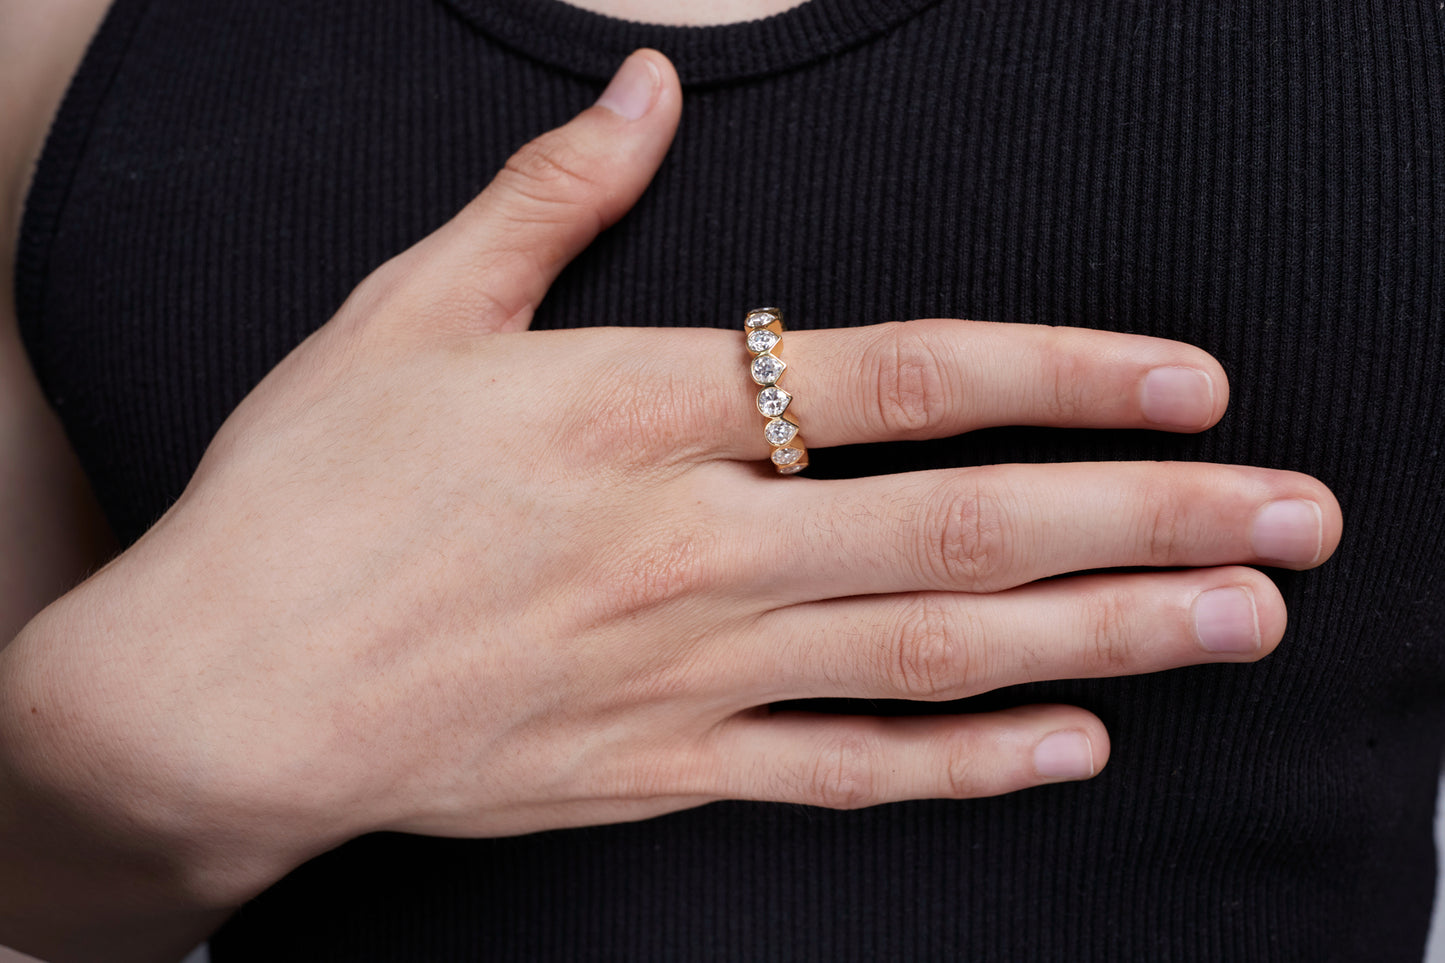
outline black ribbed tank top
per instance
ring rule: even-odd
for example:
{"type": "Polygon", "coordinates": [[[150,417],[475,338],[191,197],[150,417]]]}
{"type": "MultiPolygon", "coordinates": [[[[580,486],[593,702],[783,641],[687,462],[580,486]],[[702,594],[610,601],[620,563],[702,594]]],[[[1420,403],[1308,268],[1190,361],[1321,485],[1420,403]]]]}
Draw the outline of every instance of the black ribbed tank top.
{"type": "Polygon", "coordinates": [[[62,107],[29,197],[16,275],[24,340],[121,540],[133,542],[181,491],[215,429],[243,395],[377,264],[435,228],[476,193],[517,146],[589,104],[628,50],[650,44],[675,59],[687,90],[678,140],[642,203],[562,275],[535,325],[735,325],[747,306],[778,303],[801,328],[936,316],[1088,326],[1192,341],[1219,357],[1232,378],[1232,405],[1221,425],[1197,437],[1136,431],[992,430],[936,442],[814,451],[812,475],[835,477],[1003,461],[1171,459],[1243,463],[1310,472],[1337,492],[1347,524],[1337,556],[1316,572],[1272,572],[1291,610],[1280,649],[1258,664],[1203,666],[1129,678],[1030,685],[947,706],[863,703],[860,712],[940,712],[1058,699],[1095,710],[1112,731],[1113,760],[1097,779],[978,801],[924,801],[846,812],[732,801],[636,824],[477,842],[371,835],[311,862],[240,911],[213,942],[216,961],[1419,960],[1433,897],[1432,815],[1445,712],[1445,3],[1421,0],[816,0],[764,22],[709,28],[659,28],[611,20],[546,0],[246,0],[117,0],[62,107]]]}

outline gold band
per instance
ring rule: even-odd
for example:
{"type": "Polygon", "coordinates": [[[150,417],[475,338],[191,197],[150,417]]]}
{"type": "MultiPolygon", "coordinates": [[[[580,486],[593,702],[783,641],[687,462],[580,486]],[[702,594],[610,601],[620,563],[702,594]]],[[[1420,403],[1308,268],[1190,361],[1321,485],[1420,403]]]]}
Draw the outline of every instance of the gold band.
{"type": "Polygon", "coordinates": [[[753,381],[761,387],[757,399],[757,409],[767,420],[763,430],[765,438],[772,448],[771,461],[780,474],[795,474],[808,466],[808,451],[801,438],[800,425],[785,414],[792,400],[792,395],[777,384],[787,366],[776,354],[782,343],[783,325],[780,309],[768,307],[748,311],[744,324],[746,347],[750,356],[749,371],[753,381]]]}

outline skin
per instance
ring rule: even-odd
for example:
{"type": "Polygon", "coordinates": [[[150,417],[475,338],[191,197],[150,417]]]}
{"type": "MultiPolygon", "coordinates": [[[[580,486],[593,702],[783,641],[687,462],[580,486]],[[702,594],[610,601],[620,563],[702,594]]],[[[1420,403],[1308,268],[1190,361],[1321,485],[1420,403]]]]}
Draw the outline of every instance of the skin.
{"type": "Polygon", "coordinates": [[[13,297],[13,267],[23,201],[48,128],[66,85],[107,4],[102,0],[55,0],[42,3],[0,0],[0,124],[0,494],[0,645],[9,640],[36,612],[75,584],[113,551],[114,543],[56,417],[38,388],[18,336],[13,297]]]}
{"type": "Polygon", "coordinates": [[[704,2],[680,2],[676,0],[567,0],[571,5],[609,16],[644,23],[699,26],[733,23],[765,18],[799,6],[805,0],[708,0],[704,2]]]}
{"type": "MultiPolygon", "coordinates": [[[[660,53],[635,53],[598,105],[527,146],[456,219],[368,276],[338,313],[267,375],[223,425],[181,499],[141,541],[28,621],[0,658],[0,941],[57,961],[176,959],[240,904],[310,857],[375,829],[478,837],[637,819],[730,797],[851,808],[902,799],[979,797],[1097,773],[1109,759],[1108,733],[1082,708],[1050,704],[981,715],[881,719],[768,712],[769,702],[815,696],[946,700],[1035,679],[1128,674],[1267,655],[1284,633],[1285,604],[1255,563],[1305,568],[1324,562],[1340,538],[1339,506],[1324,485],[1303,474],[1236,466],[1155,463],[1009,465],[837,482],[773,475],[753,408],[739,330],[526,329],[560,268],[635,202],[666,153],[683,104],[675,73],[660,53]],[[1200,644],[1201,597],[1217,589],[1245,604],[1223,653],[1200,644]],[[666,399],[665,419],[631,402],[640,351],[656,359],[647,379],[666,399]],[[1164,571],[1042,578],[1128,565],[1164,571]],[[514,372],[529,370],[530,397],[516,397],[514,372]]],[[[810,446],[946,436],[997,423],[1201,431],[1223,415],[1229,387],[1219,364],[1199,349],[1170,341],[1077,329],[925,318],[917,322],[784,335],[788,385],[810,446]]]]}

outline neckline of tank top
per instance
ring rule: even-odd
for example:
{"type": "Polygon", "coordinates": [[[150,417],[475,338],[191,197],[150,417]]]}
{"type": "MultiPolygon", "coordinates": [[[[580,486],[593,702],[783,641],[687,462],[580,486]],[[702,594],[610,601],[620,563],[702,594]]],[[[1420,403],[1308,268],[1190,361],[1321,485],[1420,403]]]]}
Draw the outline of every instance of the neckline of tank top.
{"type": "Polygon", "coordinates": [[[673,26],[641,23],[612,17],[555,0],[440,0],[475,28],[503,44],[534,59],[573,74],[606,81],[631,51],[648,46],[669,55],[685,86],[711,85],[756,78],[792,69],[863,44],[891,30],[942,0],[808,0],[796,7],[759,20],[711,26],[673,26]]]}

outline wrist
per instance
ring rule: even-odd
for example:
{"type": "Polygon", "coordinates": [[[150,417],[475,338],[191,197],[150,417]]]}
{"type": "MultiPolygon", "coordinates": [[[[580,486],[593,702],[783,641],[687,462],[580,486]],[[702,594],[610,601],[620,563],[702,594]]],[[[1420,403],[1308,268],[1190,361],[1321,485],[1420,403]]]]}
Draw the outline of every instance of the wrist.
{"type": "Polygon", "coordinates": [[[0,937],[0,942],[51,961],[179,958],[225,919],[230,911],[273,879],[258,854],[227,843],[228,833],[188,785],[184,769],[139,749],[136,735],[144,730],[131,711],[115,705],[114,690],[94,686],[94,672],[74,670],[82,655],[105,655],[104,628],[86,613],[87,599],[66,597],[35,618],[0,655],[0,937]]]}

